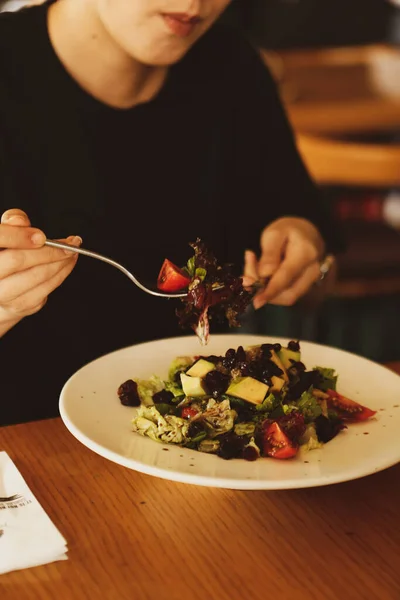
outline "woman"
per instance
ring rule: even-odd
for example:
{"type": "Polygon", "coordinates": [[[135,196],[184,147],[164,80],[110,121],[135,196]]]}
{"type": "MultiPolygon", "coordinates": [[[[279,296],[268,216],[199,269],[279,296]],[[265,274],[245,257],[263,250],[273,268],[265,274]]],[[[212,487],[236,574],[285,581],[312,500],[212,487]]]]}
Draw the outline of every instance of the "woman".
{"type": "Polygon", "coordinates": [[[338,251],[337,236],[301,161],[272,80],[256,53],[240,38],[217,23],[230,0],[55,0],[0,17],[0,248],[0,354],[2,369],[0,381],[0,422],[9,423],[56,415],[61,384],[79,367],[103,353],[144,340],[181,334],[177,327],[174,302],[147,296],[116,270],[94,261],[44,247],[45,237],[66,239],[110,256],[128,266],[141,280],[154,281],[165,256],[182,265],[191,254],[188,243],[200,236],[221,261],[242,265],[245,248],[244,273],[247,281],[273,275],[270,282],[254,301],[256,309],[266,303],[293,304],[318,280],[324,255],[338,251]]]}

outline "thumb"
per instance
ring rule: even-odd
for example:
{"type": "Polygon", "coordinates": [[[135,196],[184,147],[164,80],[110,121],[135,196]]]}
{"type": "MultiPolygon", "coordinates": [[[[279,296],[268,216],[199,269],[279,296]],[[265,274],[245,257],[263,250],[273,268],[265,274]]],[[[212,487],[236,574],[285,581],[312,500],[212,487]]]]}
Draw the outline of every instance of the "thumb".
{"type": "Polygon", "coordinates": [[[28,217],[25,212],[19,209],[9,209],[4,212],[1,217],[1,223],[4,224],[18,226],[23,226],[30,227],[30,221],[28,217]]]}
{"type": "Polygon", "coordinates": [[[259,275],[262,278],[270,277],[277,269],[282,261],[287,241],[287,237],[284,232],[276,229],[270,230],[267,228],[262,234],[260,243],[261,249],[261,254],[258,267],[259,275]]]}

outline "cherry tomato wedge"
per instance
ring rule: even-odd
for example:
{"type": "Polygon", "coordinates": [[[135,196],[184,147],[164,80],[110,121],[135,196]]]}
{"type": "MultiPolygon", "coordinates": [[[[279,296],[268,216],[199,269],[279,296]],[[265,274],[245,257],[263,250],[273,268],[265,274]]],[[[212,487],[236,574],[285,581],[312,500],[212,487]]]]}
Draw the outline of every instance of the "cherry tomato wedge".
{"type": "Polygon", "coordinates": [[[286,459],[294,457],[297,454],[298,446],[292,443],[280,427],[276,421],[266,425],[263,434],[263,446],[264,454],[277,459],[286,459]]]}
{"type": "Polygon", "coordinates": [[[190,419],[197,415],[198,413],[198,411],[193,408],[189,407],[183,407],[181,413],[181,418],[186,419],[190,419]]]}
{"type": "Polygon", "coordinates": [[[175,292],[186,288],[190,284],[191,280],[188,274],[169,260],[165,259],[161,268],[157,281],[157,288],[166,292],[175,292]]]}
{"type": "Polygon", "coordinates": [[[375,415],[376,412],[346,397],[333,390],[329,389],[327,391],[328,396],[327,402],[329,408],[337,412],[339,417],[344,420],[353,421],[363,421],[375,415]]]}

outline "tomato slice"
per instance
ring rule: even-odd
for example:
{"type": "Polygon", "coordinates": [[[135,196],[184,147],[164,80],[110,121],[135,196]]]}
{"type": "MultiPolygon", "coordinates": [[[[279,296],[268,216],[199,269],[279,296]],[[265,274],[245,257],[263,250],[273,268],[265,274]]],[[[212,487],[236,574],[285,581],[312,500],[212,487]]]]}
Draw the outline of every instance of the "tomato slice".
{"type": "Polygon", "coordinates": [[[186,288],[190,284],[191,280],[188,274],[169,260],[165,259],[161,268],[157,281],[157,288],[166,292],[175,292],[186,288]]]}
{"type": "Polygon", "coordinates": [[[286,459],[294,457],[298,451],[298,446],[292,443],[283,431],[277,422],[268,423],[264,430],[263,437],[263,446],[264,454],[277,459],[286,459]]]}
{"type": "Polygon", "coordinates": [[[327,401],[328,407],[337,412],[339,417],[344,420],[353,421],[363,421],[368,419],[376,414],[376,412],[344,396],[333,390],[329,389],[327,391],[328,397],[327,401]]]}
{"type": "Polygon", "coordinates": [[[198,413],[199,412],[195,409],[190,407],[183,407],[181,413],[181,418],[186,419],[190,419],[197,415],[198,413]]]}

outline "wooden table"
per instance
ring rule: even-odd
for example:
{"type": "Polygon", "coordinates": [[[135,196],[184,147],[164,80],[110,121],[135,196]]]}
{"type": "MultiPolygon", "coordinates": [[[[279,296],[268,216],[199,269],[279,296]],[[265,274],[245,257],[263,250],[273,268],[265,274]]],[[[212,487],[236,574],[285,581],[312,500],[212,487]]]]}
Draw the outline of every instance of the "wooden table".
{"type": "MultiPolygon", "coordinates": [[[[60,419],[0,428],[0,449],[6,450],[22,473],[31,489],[69,543],[69,560],[7,574],[0,577],[0,596],[2,600],[269,600],[400,600],[400,464],[380,473],[353,482],[303,490],[246,492],[206,488],[170,482],[137,473],[112,463],[86,449],[67,431],[60,419]]],[[[400,362],[391,366],[400,373],[400,362]]]]}

